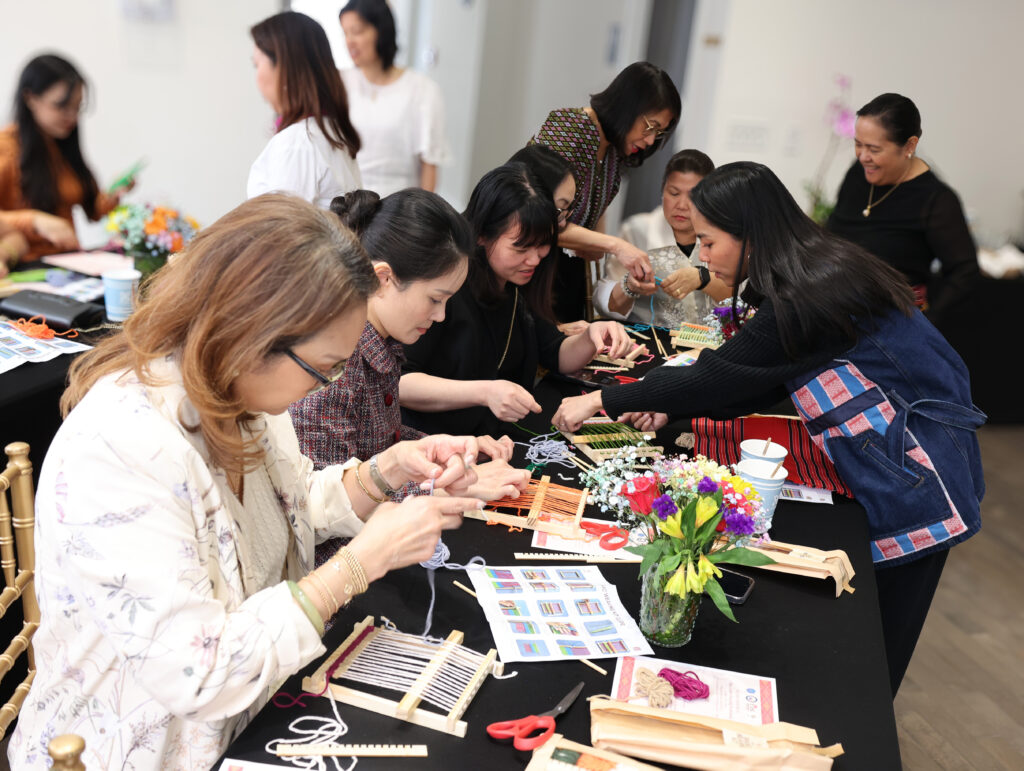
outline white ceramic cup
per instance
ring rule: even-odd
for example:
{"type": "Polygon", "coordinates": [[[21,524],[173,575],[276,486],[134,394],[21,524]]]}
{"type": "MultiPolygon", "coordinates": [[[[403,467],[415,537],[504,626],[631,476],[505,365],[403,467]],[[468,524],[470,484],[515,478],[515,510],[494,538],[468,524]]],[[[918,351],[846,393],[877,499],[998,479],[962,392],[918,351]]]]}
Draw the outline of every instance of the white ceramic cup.
{"type": "MultiPolygon", "coordinates": [[[[769,521],[773,516],[782,487],[788,475],[787,471],[784,467],[778,466],[778,461],[772,462],[753,459],[742,459],[735,467],[739,476],[750,483],[761,496],[765,514],[769,521]]],[[[765,444],[761,442],[762,449],[765,444]]]]}
{"type": "Polygon", "coordinates": [[[124,321],[130,316],[134,308],[141,276],[141,272],[130,267],[105,271],[102,275],[104,291],[104,300],[107,318],[111,321],[124,321]]]}

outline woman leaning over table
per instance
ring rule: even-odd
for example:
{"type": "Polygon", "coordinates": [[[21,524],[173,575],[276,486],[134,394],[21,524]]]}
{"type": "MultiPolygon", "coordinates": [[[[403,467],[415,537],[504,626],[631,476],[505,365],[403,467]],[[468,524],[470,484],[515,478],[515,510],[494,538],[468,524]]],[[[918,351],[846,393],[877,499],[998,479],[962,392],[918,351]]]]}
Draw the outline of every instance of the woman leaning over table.
{"type": "Polygon", "coordinates": [[[274,15],[253,26],[250,31],[254,44],[252,57],[259,91],[278,116],[276,132],[251,167],[247,185],[247,198],[268,192],[292,193],[326,210],[334,197],[363,186],[355,157],[361,146],[360,138],[350,120],[346,91],[333,61],[330,46],[323,28],[305,14],[289,11],[274,15]]]}
{"type": "Polygon", "coordinates": [[[394,17],[386,0],[350,0],[342,9],[339,16],[349,54],[356,67],[340,72],[348,94],[352,120],[362,140],[362,146],[357,157],[365,188],[384,196],[408,187],[419,187],[432,192],[437,186],[438,168],[447,158],[442,94],[439,85],[424,74],[394,65],[397,47],[394,17]]]}
{"type": "Polygon", "coordinates": [[[717,350],[705,350],[691,367],[661,367],[638,383],[564,400],[554,420],[557,427],[572,430],[601,407],[616,416],[643,409],[683,416],[737,417],[762,409],[789,395],[813,440],[827,453],[867,514],[892,691],[895,696],[913,652],[950,548],[978,531],[984,484],[975,430],[986,418],[971,404],[969,375],[962,361],[931,324],[913,306],[911,294],[899,273],[857,246],[827,233],[805,216],[776,176],[764,165],[741,161],[718,168],[690,192],[702,259],[715,274],[735,288],[745,277],[749,282],[743,297],[758,307],[757,313],[717,350]]]}
{"type": "Polygon", "coordinates": [[[601,92],[592,96],[588,107],[560,109],[551,112],[531,142],[552,147],[570,163],[577,184],[579,201],[569,218],[569,226],[558,236],[558,247],[575,251],[577,259],[570,258],[559,249],[556,253],[555,316],[562,323],[584,318],[586,301],[586,267],[583,260],[601,260],[607,252],[613,254],[639,280],[654,280],[646,253],[623,240],[600,232],[604,213],[618,192],[623,168],[639,166],[662,146],[677,124],[680,116],[681,104],[678,91],[666,72],[647,62],[637,62],[628,66],[601,92]]]}
{"type": "Polygon", "coordinates": [[[91,219],[96,219],[113,209],[119,202],[119,195],[107,195],[100,192],[94,176],[84,159],[80,143],[79,116],[86,103],[87,90],[85,79],[69,61],[53,53],[34,57],[22,71],[16,89],[14,101],[15,122],[0,132],[0,207],[6,224],[19,230],[29,242],[17,257],[11,249],[5,262],[9,265],[20,259],[27,261],[52,253],[77,249],[78,243],[72,224],[72,206],[80,204],[91,219]]]}
{"type": "MultiPolygon", "coordinates": [[[[373,263],[379,286],[368,299],[366,323],[342,378],[288,407],[303,454],[311,459],[317,469],[355,457],[369,460],[371,469],[377,462],[377,455],[401,440],[420,439],[423,433],[402,424],[399,399],[399,380],[404,357],[403,346],[416,342],[433,324],[444,320],[447,301],[463,285],[473,244],[472,231],[466,220],[438,195],[411,187],[381,199],[375,192],[360,190],[335,199],[330,208],[358,237],[373,263]]],[[[486,500],[515,495],[529,481],[530,473],[512,468],[507,462],[512,456],[512,441],[506,436],[499,442],[488,436],[478,437],[479,451],[494,459],[477,467],[478,482],[467,493],[486,500]]],[[[329,541],[316,546],[317,564],[333,556],[342,543],[329,541]]],[[[413,482],[400,489],[383,491],[398,501],[417,491],[418,486],[413,482]]]]}
{"type": "Polygon", "coordinates": [[[830,231],[857,244],[900,271],[914,291],[915,301],[931,320],[939,323],[945,311],[968,296],[979,273],[976,248],[968,228],[960,201],[955,192],[916,154],[922,133],[920,112],[908,97],[887,92],[866,103],[857,113],[854,142],[857,159],[847,173],[838,193],[836,206],[826,225],[830,231]],[[941,276],[932,277],[932,264],[939,261],[941,276]]]}
{"type": "Polygon", "coordinates": [[[661,283],[637,281],[612,254],[605,262],[605,276],[594,289],[594,305],[604,316],[643,325],[652,323],[652,308],[656,325],[673,328],[684,322],[701,324],[716,303],[731,296],[731,288],[709,272],[699,259],[699,245],[692,221],[689,193],[698,182],[715,169],[712,160],[700,150],[686,149],[674,154],[666,166],[663,178],[661,207],[651,212],[635,215],[624,222],[620,236],[647,252],[656,277],[663,279],[661,283]]]}
{"type": "MultiPolygon", "coordinates": [[[[326,651],[321,642],[324,621],[386,571],[430,558],[442,529],[460,525],[459,511],[482,505],[476,498],[419,496],[384,505],[377,475],[356,459],[315,472],[300,450],[286,410],[289,404],[336,378],[356,345],[377,280],[362,247],[335,217],[293,197],[267,195],[248,201],[200,233],[180,258],[159,273],[143,302],[121,330],[75,362],[62,406],[67,415],[42,467],[36,503],[36,589],[43,617],[34,641],[38,670],[8,751],[14,770],[47,768],[46,742],[56,734],[75,733],[85,737],[88,768],[207,769],[268,698],[275,685],[326,651]],[[330,562],[313,571],[314,542],[335,535],[355,536],[330,562]]],[[[396,444],[378,456],[378,475],[392,486],[431,479],[454,496],[474,481],[475,439],[438,436],[396,444]]]]}
{"type": "Polygon", "coordinates": [[[416,343],[408,347],[400,388],[404,422],[421,430],[479,434],[498,434],[501,422],[513,422],[542,409],[530,392],[536,379],[538,365],[563,373],[573,372],[590,362],[600,348],[608,347],[612,356],[621,356],[632,344],[624,329],[615,322],[591,323],[585,331],[568,337],[558,331],[550,317],[550,264],[545,259],[557,232],[557,216],[551,193],[522,163],[511,163],[488,172],[475,187],[465,213],[475,233],[476,247],[470,257],[468,280],[450,301],[447,317],[427,330],[416,343]]]}

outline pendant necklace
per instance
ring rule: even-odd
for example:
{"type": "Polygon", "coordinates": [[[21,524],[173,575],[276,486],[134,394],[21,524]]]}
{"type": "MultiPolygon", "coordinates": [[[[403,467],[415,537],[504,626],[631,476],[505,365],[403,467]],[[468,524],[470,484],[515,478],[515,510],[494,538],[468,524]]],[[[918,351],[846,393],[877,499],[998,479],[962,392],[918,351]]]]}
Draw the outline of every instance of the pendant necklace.
{"type": "Polygon", "coordinates": [[[508,333],[504,351],[498,365],[498,370],[500,370],[504,363],[509,349],[512,331],[514,326],[518,301],[518,286],[516,286],[514,292],[514,301],[508,333]]]}
{"type": "Polygon", "coordinates": [[[874,187],[873,183],[870,188],[868,202],[866,208],[861,213],[864,218],[869,218],[872,207],[876,207],[892,194],[900,185],[903,182],[913,165],[913,162],[911,162],[904,174],[896,184],[876,202],[873,202],[874,187]]]}

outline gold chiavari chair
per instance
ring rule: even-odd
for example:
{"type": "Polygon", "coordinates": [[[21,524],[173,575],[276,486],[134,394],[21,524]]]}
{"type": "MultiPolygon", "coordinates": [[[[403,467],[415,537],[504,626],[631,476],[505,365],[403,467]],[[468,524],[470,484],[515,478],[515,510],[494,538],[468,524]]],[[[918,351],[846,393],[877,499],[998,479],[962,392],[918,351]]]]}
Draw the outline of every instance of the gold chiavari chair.
{"type": "Polygon", "coordinates": [[[39,625],[40,613],[34,589],[34,496],[32,480],[32,465],[29,459],[29,445],[23,442],[15,442],[6,446],[7,464],[0,476],[0,566],[6,587],[0,593],[0,616],[5,615],[20,597],[24,620],[21,630],[0,655],[0,681],[9,672],[21,654],[26,653],[28,674],[15,690],[9,701],[0,708],[0,739],[17,715],[30,689],[35,673],[35,665],[31,639],[39,625]],[[8,490],[11,503],[8,507],[8,490]]]}
{"type": "Polygon", "coordinates": [[[56,737],[49,742],[48,751],[54,762],[50,771],[86,771],[85,767],[80,758],[85,748],[85,741],[79,736],[72,734],[64,734],[56,737]]]}

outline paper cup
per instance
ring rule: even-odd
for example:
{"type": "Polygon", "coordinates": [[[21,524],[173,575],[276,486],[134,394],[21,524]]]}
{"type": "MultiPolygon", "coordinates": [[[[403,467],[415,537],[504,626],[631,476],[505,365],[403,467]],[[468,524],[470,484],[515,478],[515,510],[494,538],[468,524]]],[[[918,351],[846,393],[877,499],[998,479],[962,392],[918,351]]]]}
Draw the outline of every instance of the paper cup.
{"type": "MultiPolygon", "coordinates": [[[[777,465],[778,459],[773,463],[768,461],[751,459],[743,459],[735,467],[740,477],[752,484],[761,496],[765,514],[770,522],[773,516],[780,493],[788,473],[784,467],[779,467],[775,475],[771,476],[777,465]]],[[[761,442],[762,449],[765,442],[761,442]]]]}
{"type": "Polygon", "coordinates": [[[133,310],[141,276],[141,272],[135,269],[126,268],[106,271],[102,275],[104,291],[104,300],[107,318],[111,321],[124,321],[130,316],[133,310]]]}
{"type": "Polygon", "coordinates": [[[762,460],[776,464],[780,461],[785,460],[788,454],[787,448],[775,442],[768,443],[768,450],[765,451],[766,440],[758,439],[749,439],[740,442],[741,454],[741,460],[762,460]]]}

